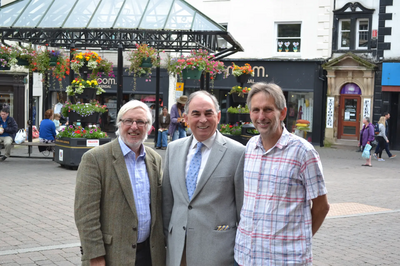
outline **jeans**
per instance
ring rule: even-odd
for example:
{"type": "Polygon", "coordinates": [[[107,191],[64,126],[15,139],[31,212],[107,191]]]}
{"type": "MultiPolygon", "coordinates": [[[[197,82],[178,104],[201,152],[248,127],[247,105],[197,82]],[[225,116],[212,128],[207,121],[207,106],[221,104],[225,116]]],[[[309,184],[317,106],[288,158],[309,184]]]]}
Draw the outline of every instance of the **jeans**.
{"type": "MultiPolygon", "coordinates": [[[[389,149],[389,145],[385,140],[385,146],[384,148],[389,158],[393,156],[392,155],[389,149]]],[[[380,148],[380,144],[378,142],[378,146],[377,144],[375,151],[375,154],[378,154],[380,148]]]]}
{"type": "Polygon", "coordinates": [[[186,137],[186,130],[180,126],[179,125],[173,134],[172,141],[182,138],[186,137]]]}
{"type": "Polygon", "coordinates": [[[158,131],[157,143],[156,147],[167,147],[168,143],[168,129],[167,131],[159,132],[158,131]]]}

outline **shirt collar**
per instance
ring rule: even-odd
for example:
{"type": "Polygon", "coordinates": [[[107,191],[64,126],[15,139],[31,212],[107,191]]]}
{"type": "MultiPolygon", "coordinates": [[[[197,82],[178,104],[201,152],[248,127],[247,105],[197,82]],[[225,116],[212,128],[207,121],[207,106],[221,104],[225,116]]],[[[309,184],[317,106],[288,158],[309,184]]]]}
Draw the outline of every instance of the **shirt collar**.
{"type": "MultiPolygon", "coordinates": [[[[290,134],[284,126],[281,137],[278,140],[276,144],[269,150],[271,150],[276,147],[280,149],[282,149],[286,146],[288,145],[290,134]]],[[[256,143],[255,149],[259,148],[266,152],[262,144],[262,140],[260,134],[256,143]]]]}
{"type": "MultiPolygon", "coordinates": [[[[203,145],[208,149],[209,149],[213,146],[216,136],[217,133],[215,132],[210,138],[204,141],[202,141],[203,145]]],[[[197,147],[197,143],[199,142],[195,137],[193,134],[193,139],[191,144],[190,149],[192,149],[196,147],[197,147]]]]}
{"type": "MultiPolygon", "coordinates": [[[[124,157],[131,152],[135,154],[124,142],[120,136],[119,135],[118,139],[122,152],[124,156],[124,157]]],[[[140,149],[140,153],[138,157],[145,157],[146,155],[145,149],[143,145],[144,144],[141,144],[140,149]]]]}

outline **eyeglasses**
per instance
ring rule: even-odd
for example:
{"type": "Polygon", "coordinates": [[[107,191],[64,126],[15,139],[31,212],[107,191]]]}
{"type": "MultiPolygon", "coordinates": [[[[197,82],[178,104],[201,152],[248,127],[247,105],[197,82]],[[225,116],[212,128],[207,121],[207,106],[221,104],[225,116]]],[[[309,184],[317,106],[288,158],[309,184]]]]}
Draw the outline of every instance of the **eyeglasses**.
{"type": "Polygon", "coordinates": [[[134,122],[135,124],[136,122],[136,126],[139,127],[144,127],[148,122],[141,120],[134,120],[128,119],[122,120],[123,119],[119,120],[126,126],[132,126],[134,122]]]}

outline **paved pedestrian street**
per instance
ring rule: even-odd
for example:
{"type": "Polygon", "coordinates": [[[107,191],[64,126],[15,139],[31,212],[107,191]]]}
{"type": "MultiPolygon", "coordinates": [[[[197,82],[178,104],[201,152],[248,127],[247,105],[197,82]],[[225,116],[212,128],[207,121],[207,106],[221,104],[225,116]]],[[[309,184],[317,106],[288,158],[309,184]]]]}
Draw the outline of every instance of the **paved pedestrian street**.
{"type": "MultiPolygon", "coordinates": [[[[399,158],[388,160],[386,154],[382,155],[386,162],[373,161],[373,167],[361,167],[365,161],[361,157],[361,153],[349,150],[340,150],[317,147],[323,163],[331,210],[322,227],[313,239],[314,265],[400,265],[400,152],[393,152],[399,158]]],[[[73,210],[74,192],[76,171],[63,168],[51,160],[10,158],[0,164],[0,266],[21,265],[80,265],[79,237],[74,223],[73,210]]],[[[13,155],[26,155],[27,147],[17,147],[12,150],[13,155]]],[[[44,157],[34,149],[36,156],[44,157]]],[[[166,151],[156,150],[163,156],[166,151]]]]}

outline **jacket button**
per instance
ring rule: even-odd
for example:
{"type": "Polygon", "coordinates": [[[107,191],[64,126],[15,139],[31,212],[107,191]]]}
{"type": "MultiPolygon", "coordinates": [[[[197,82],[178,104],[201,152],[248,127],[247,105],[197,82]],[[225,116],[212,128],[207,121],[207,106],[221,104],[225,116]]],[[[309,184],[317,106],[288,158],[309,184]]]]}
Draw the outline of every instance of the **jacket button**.
{"type": "Polygon", "coordinates": [[[132,246],[133,249],[136,249],[136,245],[134,243],[132,246]]]}
{"type": "Polygon", "coordinates": [[[134,230],[132,231],[137,231],[137,228],[135,227],[131,228],[134,230]]]}
{"type": "Polygon", "coordinates": [[[186,230],[186,228],[187,227],[183,226],[183,230],[186,230]]]}
{"type": "Polygon", "coordinates": [[[192,208],[191,204],[190,206],[189,204],[188,209],[191,210],[192,208]]]}

